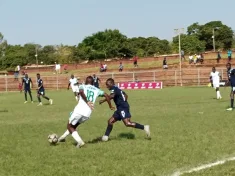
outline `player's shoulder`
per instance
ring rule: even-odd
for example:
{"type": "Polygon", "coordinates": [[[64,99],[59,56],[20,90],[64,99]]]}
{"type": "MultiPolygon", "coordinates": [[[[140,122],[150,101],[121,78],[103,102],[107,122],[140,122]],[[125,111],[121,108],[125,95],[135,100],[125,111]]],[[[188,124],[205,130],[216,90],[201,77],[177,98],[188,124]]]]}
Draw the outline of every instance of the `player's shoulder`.
{"type": "Polygon", "coordinates": [[[117,93],[121,91],[122,90],[117,87],[118,86],[113,86],[110,90],[111,93],[117,93]]]}

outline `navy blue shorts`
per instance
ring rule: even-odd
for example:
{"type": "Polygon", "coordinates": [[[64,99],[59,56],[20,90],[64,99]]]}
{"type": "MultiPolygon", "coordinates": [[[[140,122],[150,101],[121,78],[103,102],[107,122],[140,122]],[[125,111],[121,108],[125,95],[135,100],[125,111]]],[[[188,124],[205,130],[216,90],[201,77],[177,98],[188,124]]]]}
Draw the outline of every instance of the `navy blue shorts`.
{"type": "Polygon", "coordinates": [[[115,111],[113,115],[113,117],[116,119],[114,120],[120,121],[127,118],[131,118],[131,116],[130,112],[128,108],[124,108],[126,109],[120,109],[115,111]]]}
{"type": "Polygon", "coordinates": [[[45,90],[44,89],[40,89],[39,91],[38,89],[38,94],[41,95],[45,95],[45,90]]]}
{"type": "Polygon", "coordinates": [[[27,93],[31,93],[31,89],[29,88],[25,88],[24,91],[25,93],[29,92],[27,93]]]}

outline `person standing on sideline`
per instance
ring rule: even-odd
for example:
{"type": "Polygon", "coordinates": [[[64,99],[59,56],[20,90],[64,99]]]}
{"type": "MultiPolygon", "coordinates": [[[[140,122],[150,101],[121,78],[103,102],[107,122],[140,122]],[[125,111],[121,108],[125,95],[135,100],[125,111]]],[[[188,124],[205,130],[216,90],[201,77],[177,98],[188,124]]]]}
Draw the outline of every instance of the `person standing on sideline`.
{"type": "Polygon", "coordinates": [[[138,59],[136,55],[133,59],[134,61],[134,66],[135,68],[138,67],[138,60],[137,62],[138,59]]]}
{"type": "Polygon", "coordinates": [[[184,59],[185,61],[185,57],[184,52],[185,51],[181,50],[181,59],[182,61],[184,59]]]}
{"type": "Polygon", "coordinates": [[[123,65],[121,61],[119,67],[119,72],[122,72],[123,70],[123,65]]]}
{"type": "Polygon", "coordinates": [[[97,74],[93,74],[94,86],[99,89],[99,83],[101,83],[101,80],[95,75],[97,74]]]}
{"type": "Polygon", "coordinates": [[[218,49],[217,56],[217,63],[219,63],[221,58],[221,55],[219,50],[218,49]]]}
{"type": "Polygon", "coordinates": [[[227,53],[228,57],[228,61],[230,62],[232,58],[232,50],[230,48],[227,53]]]}
{"type": "Polygon", "coordinates": [[[164,57],[163,64],[163,69],[168,69],[167,60],[166,62],[166,57],[164,57]]]}
{"type": "Polygon", "coordinates": [[[231,90],[230,97],[231,105],[230,103],[230,108],[227,109],[227,111],[232,111],[234,108],[234,102],[235,86],[235,69],[231,68],[231,63],[227,63],[226,68],[227,66],[227,73],[228,77],[227,86],[230,82],[231,90]]]}

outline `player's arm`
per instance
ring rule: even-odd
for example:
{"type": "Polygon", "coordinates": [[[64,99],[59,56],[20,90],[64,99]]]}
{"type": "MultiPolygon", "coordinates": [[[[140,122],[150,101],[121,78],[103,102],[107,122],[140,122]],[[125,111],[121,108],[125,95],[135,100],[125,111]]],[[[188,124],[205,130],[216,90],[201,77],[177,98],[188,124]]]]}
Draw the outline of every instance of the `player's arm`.
{"type": "Polygon", "coordinates": [[[123,93],[125,97],[125,101],[127,101],[128,97],[128,96],[124,91],[123,93]]]}
{"type": "Polygon", "coordinates": [[[22,79],[22,84],[21,84],[23,88],[24,84],[24,79],[22,79]]]}
{"type": "Polygon", "coordinates": [[[105,98],[104,100],[100,100],[99,103],[100,104],[101,104],[107,101],[108,104],[110,109],[112,110],[116,109],[112,106],[110,96],[106,93],[104,93],[102,97],[106,97],[105,98]]]}
{"type": "Polygon", "coordinates": [[[69,88],[71,84],[70,81],[67,88],[69,91],[69,88]]]}
{"type": "Polygon", "coordinates": [[[30,81],[31,84],[33,89],[33,83],[31,78],[30,81]]]}

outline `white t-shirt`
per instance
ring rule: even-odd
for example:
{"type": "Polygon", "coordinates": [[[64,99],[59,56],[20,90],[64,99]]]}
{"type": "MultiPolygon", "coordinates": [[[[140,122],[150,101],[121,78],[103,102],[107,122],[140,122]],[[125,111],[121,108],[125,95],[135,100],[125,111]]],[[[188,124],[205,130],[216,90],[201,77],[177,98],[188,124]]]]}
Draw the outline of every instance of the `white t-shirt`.
{"type": "Polygon", "coordinates": [[[77,88],[78,90],[78,85],[74,85],[77,84],[78,81],[77,78],[73,78],[72,80],[72,77],[69,81],[71,87],[74,92],[77,88]]]}
{"type": "MultiPolygon", "coordinates": [[[[85,95],[86,95],[88,101],[93,102],[91,103],[95,104],[95,102],[98,96],[103,96],[104,94],[105,93],[101,90],[91,85],[80,85],[79,88],[79,90],[83,90],[85,95]]],[[[90,116],[92,112],[91,108],[90,108],[80,95],[79,101],[77,106],[76,106],[74,111],[78,111],[76,112],[86,117],[90,117],[90,116]]]]}
{"type": "Polygon", "coordinates": [[[105,65],[104,63],[103,68],[106,69],[107,67],[106,63],[105,65]]]}
{"type": "Polygon", "coordinates": [[[193,56],[189,56],[189,59],[192,60],[193,60],[193,56]]]}
{"type": "Polygon", "coordinates": [[[212,78],[212,82],[215,83],[219,83],[220,81],[220,73],[217,71],[213,72],[212,71],[210,75],[212,78]]]}

